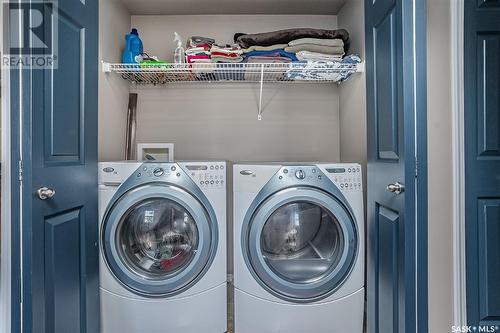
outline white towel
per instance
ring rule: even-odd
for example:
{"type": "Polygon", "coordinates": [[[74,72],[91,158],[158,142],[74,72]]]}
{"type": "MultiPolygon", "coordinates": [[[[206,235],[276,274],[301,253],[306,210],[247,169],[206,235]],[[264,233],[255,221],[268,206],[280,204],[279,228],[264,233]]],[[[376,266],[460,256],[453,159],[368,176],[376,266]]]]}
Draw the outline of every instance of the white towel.
{"type": "Polygon", "coordinates": [[[311,44],[325,46],[333,46],[344,47],[344,43],[342,39],[329,39],[307,38],[302,38],[300,39],[293,40],[287,45],[292,46],[293,46],[305,44],[311,44]]]}
{"type": "Polygon", "coordinates": [[[325,54],[316,52],[304,51],[300,51],[296,53],[297,58],[302,61],[306,60],[318,60],[331,61],[335,61],[342,60],[342,56],[341,55],[337,55],[325,54]]]}

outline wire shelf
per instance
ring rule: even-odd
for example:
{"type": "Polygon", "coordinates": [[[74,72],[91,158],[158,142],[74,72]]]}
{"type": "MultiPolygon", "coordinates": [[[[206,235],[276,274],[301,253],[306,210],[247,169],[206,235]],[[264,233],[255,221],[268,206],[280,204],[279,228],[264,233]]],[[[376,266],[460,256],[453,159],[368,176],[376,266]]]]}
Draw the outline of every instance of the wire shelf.
{"type": "Polygon", "coordinates": [[[339,83],[345,81],[351,74],[364,71],[364,63],[344,63],[340,62],[324,63],[307,63],[303,62],[281,63],[205,63],[174,65],[173,64],[147,65],[108,63],[103,62],[103,72],[120,74],[123,79],[139,85],[162,85],[170,83],[226,83],[249,82],[260,83],[264,82],[277,83],[339,83]]]}

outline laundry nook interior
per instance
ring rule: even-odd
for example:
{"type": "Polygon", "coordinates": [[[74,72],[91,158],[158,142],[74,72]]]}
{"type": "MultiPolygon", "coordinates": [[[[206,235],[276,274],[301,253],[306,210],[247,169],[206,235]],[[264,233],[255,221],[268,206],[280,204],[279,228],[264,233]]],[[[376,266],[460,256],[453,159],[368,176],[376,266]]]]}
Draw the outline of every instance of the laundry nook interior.
{"type": "MultiPolygon", "coordinates": [[[[137,142],[175,142],[176,156],[180,160],[203,159],[224,159],[230,161],[341,161],[366,163],[366,139],[365,84],[363,71],[353,74],[347,81],[340,84],[319,81],[307,82],[264,82],[262,97],[262,120],[258,122],[259,102],[259,78],[257,74],[257,84],[239,81],[227,82],[184,82],[161,85],[134,84],[122,79],[119,74],[101,72],[99,82],[100,105],[99,160],[104,161],[124,159],[126,115],[129,92],[138,92],[137,142]]],[[[123,36],[133,27],[138,29],[146,53],[172,61],[176,44],[173,40],[175,31],[179,33],[184,42],[191,36],[202,35],[210,37],[223,44],[232,44],[235,32],[263,32],[302,27],[329,29],[345,28],[349,33],[350,44],[348,54],[357,54],[364,62],[364,7],[362,1],[349,1],[342,7],[342,1],[321,2],[325,8],[312,6],[298,0],[290,10],[284,2],[280,6],[267,3],[238,6],[226,4],[213,8],[209,6],[200,12],[199,5],[181,6],[183,15],[136,15],[118,1],[101,2],[100,25],[100,60],[109,63],[120,63],[124,44],[123,36]],[[224,11],[226,5],[231,14],[213,15],[224,11]],[[329,15],[316,15],[327,10],[329,15]]],[[[135,8],[140,13],[155,13],[159,5],[162,10],[157,13],[170,13],[170,8],[162,8],[158,2],[142,1],[139,7],[128,0],[129,8],[135,8]]]]}
{"type": "MultiPolygon", "coordinates": [[[[137,144],[154,143],[174,143],[175,161],[195,161],[161,165],[155,161],[146,162],[144,174],[176,166],[196,183],[224,181],[227,188],[227,218],[222,229],[226,232],[218,241],[227,241],[227,297],[222,311],[219,305],[193,296],[191,302],[198,304],[199,322],[211,332],[330,332],[333,328],[330,318],[335,318],[335,328],[360,333],[364,326],[365,300],[364,286],[365,214],[363,192],[367,155],[364,7],[363,1],[320,1],[316,4],[300,1],[187,3],[180,1],[161,2],[153,1],[113,0],[100,2],[99,57],[101,68],[99,75],[99,153],[100,191],[106,187],[106,179],[113,176],[102,171],[108,167],[124,174],[121,182],[135,176],[141,163],[125,164],[112,162],[138,158],[137,144]],[[346,53],[330,64],[338,68],[313,68],[300,80],[291,75],[304,73],[302,68],[293,71],[294,62],[280,64],[279,60],[233,63],[172,65],[178,44],[174,40],[174,31],[181,39],[184,48],[194,35],[213,39],[218,46],[235,44],[235,33],[255,33],[291,30],[298,28],[326,31],[347,30],[349,43],[343,43],[346,53]],[[271,250],[260,259],[240,256],[242,221],[233,220],[233,215],[243,219],[245,211],[236,212],[236,207],[250,205],[263,187],[278,177],[290,177],[290,184],[274,189],[269,195],[304,181],[296,177],[295,172],[305,173],[306,184],[312,175],[339,187],[333,194],[324,189],[308,198],[307,185],[300,197],[286,197],[265,217],[271,221],[261,241],[274,248],[274,264],[260,262],[270,258],[271,250]],[[124,34],[136,29],[146,55],[167,62],[138,67],[123,64],[124,34]],[[265,282],[255,270],[237,272],[251,260],[259,262],[265,282]],[[130,94],[137,94],[134,122],[130,125],[130,94]],[[224,161],[224,173],[218,178],[211,162],[202,161],[224,161]],[[343,303],[334,301],[356,293],[356,299],[343,303]],[[246,199],[242,202],[235,202],[237,187],[246,199]],[[345,65],[341,61],[351,55],[358,61],[345,65]],[[253,315],[243,315],[252,307],[263,309],[253,315]],[[233,178],[243,178],[243,183],[233,184],[233,178]],[[295,215],[297,226],[290,226],[295,215]]],[[[176,322],[151,324],[141,327],[153,331],[170,326],[179,332],[200,332],[200,326],[191,327],[182,320],[184,311],[190,311],[189,299],[196,291],[163,296],[148,294],[144,288],[130,292],[126,278],[117,275],[113,264],[101,264],[101,270],[114,272],[104,276],[105,282],[118,278],[121,283],[101,287],[101,321],[104,332],[133,327],[133,317],[164,311],[180,318],[176,322]],[[112,293],[140,300],[122,308],[119,299],[102,298],[112,293]],[[133,311],[139,311],[128,320],[116,316],[133,311]],[[146,310],[152,300],[159,306],[146,310]]],[[[216,302],[220,296],[209,296],[218,283],[208,282],[213,266],[199,280],[207,289],[193,287],[216,302]]],[[[101,217],[111,204],[100,201],[101,217]]],[[[210,185],[201,185],[201,190],[209,197],[210,185]]],[[[161,206],[165,210],[180,213],[179,208],[161,206]]],[[[198,243],[202,238],[202,229],[197,230],[198,243]]],[[[214,263],[222,260],[216,254],[214,263]]]]}

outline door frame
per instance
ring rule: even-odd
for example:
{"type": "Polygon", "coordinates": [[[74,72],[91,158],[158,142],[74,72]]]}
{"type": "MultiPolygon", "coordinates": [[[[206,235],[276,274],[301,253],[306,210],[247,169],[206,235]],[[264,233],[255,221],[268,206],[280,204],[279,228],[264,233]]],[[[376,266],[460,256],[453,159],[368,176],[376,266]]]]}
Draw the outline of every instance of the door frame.
{"type": "MultiPolygon", "coordinates": [[[[2,134],[1,154],[2,168],[1,187],[2,209],[1,213],[2,225],[1,243],[2,251],[0,278],[0,331],[22,331],[22,304],[21,300],[22,288],[21,280],[22,276],[21,264],[21,202],[20,197],[21,191],[20,174],[21,130],[20,125],[22,120],[21,105],[22,92],[21,87],[21,69],[2,68],[2,84],[1,89],[2,99],[1,103],[2,113],[2,134]]],[[[8,22],[3,22],[3,18],[9,18],[3,11],[4,4],[0,4],[0,32],[3,36],[9,37],[8,22]]],[[[4,42],[4,38],[0,40],[4,42]]]]}
{"type": "Polygon", "coordinates": [[[453,167],[452,172],[453,186],[452,190],[453,196],[452,198],[453,202],[452,208],[453,218],[453,234],[452,234],[453,246],[453,325],[462,326],[467,325],[466,299],[466,273],[465,250],[465,185],[464,126],[464,19],[464,0],[451,1],[450,11],[451,21],[451,78],[452,112],[452,163],[453,167]]]}
{"type": "Polygon", "coordinates": [[[406,175],[412,174],[411,170],[414,170],[415,178],[414,182],[415,200],[414,206],[410,207],[415,214],[414,222],[414,238],[415,242],[414,249],[415,265],[410,272],[406,272],[405,283],[408,279],[410,274],[414,274],[414,285],[410,284],[409,288],[414,287],[415,332],[429,332],[428,313],[428,168],[428,151],[427,106],[427,0],[411,0],[411,6],[403,6],[403,18],[409,16],[408,10],[412,12],[412,24],[411,29],[403,23],[403,34],[405,39],[411,39],[413,43],[413,72],[403,78],[406,79],[411,78],[413,85],[413,97],[414,115],[411,120],[414,125],[414,148],[415,160],[405,161],[406,175]]]}
{"type": "MultiPolygon", "coordinates": [[[[1,111],[1,173],[3,176],[1,178],[1,232],[0,247],[1,245],[0,272],[0,331],[11,332],[11,306],[10,306],[12,290],[11,289],[11,256],[5,254],[12,253],[11,242],[11,234],[12,224],[7,222],[11,220],[11,181],[10,177],[11,171],[11,135],[10,88],[10,74],[8,69],[0,68],[1,82],[1,103],[0,107],[1,111]]],[[[7,26],[3,19],[3,4],[0,4],[0,50],[3,50],[4,36],[8,33],[7,26]]]]}

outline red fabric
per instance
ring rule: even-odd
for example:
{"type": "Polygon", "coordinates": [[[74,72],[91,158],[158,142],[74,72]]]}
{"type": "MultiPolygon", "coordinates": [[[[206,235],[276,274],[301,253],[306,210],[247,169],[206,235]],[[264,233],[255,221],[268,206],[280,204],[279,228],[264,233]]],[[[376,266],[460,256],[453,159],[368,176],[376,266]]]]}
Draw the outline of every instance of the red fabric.
{"type": "Polygon", "coordinates": [[[215,52],[211,52],[212,57],[213,56],[217,56],[232,57],[236,57],[240,56],[236,53],[229,53],[221,52],[213,51],[215,52]]]}
{"type": "Polygon", "coordinates": [[[207,55],[188,55],[187,58],[188,63],[190,63],[197,60],[207,60],[211,58],[207,55]]]}

